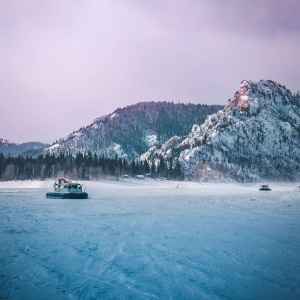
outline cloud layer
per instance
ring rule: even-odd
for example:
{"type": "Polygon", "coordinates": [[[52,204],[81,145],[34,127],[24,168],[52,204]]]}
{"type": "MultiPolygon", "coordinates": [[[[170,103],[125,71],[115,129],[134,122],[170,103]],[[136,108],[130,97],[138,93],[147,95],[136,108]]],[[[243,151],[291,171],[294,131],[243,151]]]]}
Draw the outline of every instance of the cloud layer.
{"type": "Polygon", "coordinates": [[[111,112],[117,108],[143,101],[174,101],[223,104],[234,92],[241,80],[246,79],[256,80],[271,79],[284,84],[294,92],[299,91],[300,65],[300,21],[297,15],[300,10],[300,1],[269,1],[214,0],[210,1],[156,1],[119,0],[107,1],[73,1],[69,0],[61,1],[10,1],[0,0],[0,43],[1,47],[0,66],[0,97],[1,101],[0,120],[0,137],[19,142],[34,140],[51,142],[91,122],[97,117],[111,112]]]}

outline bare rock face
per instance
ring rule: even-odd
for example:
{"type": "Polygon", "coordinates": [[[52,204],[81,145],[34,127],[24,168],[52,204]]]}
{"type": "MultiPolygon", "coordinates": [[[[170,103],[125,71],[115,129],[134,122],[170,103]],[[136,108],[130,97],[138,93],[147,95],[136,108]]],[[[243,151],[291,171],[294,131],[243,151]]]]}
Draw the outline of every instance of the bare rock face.
{"type": "Polygon", "coordinates": [[[150,160],[162,156],[166,159],[178,159],[184,171],[185,178],[196,180],[208,180],[215,179],[220,180],[232,179],[240,181],[250,181],[266,179],[271,180],[296,180],[300,178],[300,94],[294,95],[283,86],[270,80],[266,81],[262,80],[258,82],[242,81],[238,89],[232,98],[228,100],[224,108],[216,113],[208,116],[203,124],[194,125],[191,131],[184,140],[179,140],[177,144],[167,142],[171,147],[164,146],[148,155],[142,155],[150,160]]]}
{"type": "Polygon", "coordinates": [[[226,110],[229,110],[235,107],[242,111],[246,110],[249,105],[249,91],[251,91],[249,84],[249,82],[245,81],[243,81],[240,86],[238,90],[236,92],[233,98],[229,100],[225,107],[226,110]]]}

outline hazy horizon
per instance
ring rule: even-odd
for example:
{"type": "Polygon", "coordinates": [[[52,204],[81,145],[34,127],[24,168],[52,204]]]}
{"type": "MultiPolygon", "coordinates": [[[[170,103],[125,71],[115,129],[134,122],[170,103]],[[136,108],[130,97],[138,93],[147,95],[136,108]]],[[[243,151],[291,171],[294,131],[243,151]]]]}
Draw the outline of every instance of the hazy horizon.
{"type": "Polygon", "coordinates": [[[96,0],[82,1],[52,1],[22,0],[15,2],[0,0],[0,39],[1,51],[0,64],[2,71],[0,77],[0,137],[16,143],[35,141],[51,143],[92,122],[98,117],[109,114],[119,107],[123,107],[141,102],[160,101],[225,105],[228,98],[232,97],[242,80],[272,80],[284,85],[294,93],[300,90],[300,20],[298,14],[300,10],[300,2],[295,0],[281,1],[264,0],[247,2],[239,0],[185,1],[144,1],[130,0],[125,2],[118,0],[100,3],[96,0]]]}

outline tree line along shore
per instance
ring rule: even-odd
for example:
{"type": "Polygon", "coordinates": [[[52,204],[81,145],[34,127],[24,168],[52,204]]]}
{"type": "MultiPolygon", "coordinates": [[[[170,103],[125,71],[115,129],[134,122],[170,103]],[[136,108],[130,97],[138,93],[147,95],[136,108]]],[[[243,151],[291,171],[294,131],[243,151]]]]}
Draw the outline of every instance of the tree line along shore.
{"type": "Polygon", "coordinates": [[[134,160],[130,162],[124,159],[118,158],[116,154],[115,159],[103,156],[98,156],[89,152],[85,153],[78,153],[74,156],[70,154],[61,154],[57,156],[52,154],[40,155],[36,157],[26,156],[20,156],[14,157],[10,156],[6,157],[0,152],[0,181],[37,179],[40,180],[62,177],[79,180],[96,180],[108,178],[117,180],[120,178],[129,176],[134,177],[138,175],[143,175],[152,178],[164,178],[172,180],[183,180],[184,176],[178,161],[168,160],[163,159],[162,157],[155,161],[153,159],[150,163],[145,160],[141,161],[134,160]]]}

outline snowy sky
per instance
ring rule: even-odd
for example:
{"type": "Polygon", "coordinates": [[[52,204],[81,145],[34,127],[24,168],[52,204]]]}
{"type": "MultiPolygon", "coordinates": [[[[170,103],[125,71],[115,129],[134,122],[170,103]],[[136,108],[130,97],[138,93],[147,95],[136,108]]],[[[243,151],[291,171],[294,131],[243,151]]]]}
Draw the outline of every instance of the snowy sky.
{"type": "Polygon", "coordinates": [[[225,104],[228,98],[232,97],[242,79],[254,80],[271,79],[285,85],[293,92],[300,90],[300,0],[254,0],[250,1],[234,0],[167,0],[163,1],[119,0],[102,1],[98,0],[0,0],[0,102],[0,136],[13,142],[38,141],[50,143],[92,122],[95,118],[110,113],[117,108],[143,101],[175,101],[214,104],[225,104]]]}

